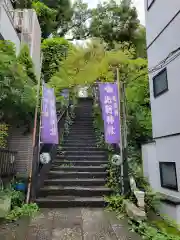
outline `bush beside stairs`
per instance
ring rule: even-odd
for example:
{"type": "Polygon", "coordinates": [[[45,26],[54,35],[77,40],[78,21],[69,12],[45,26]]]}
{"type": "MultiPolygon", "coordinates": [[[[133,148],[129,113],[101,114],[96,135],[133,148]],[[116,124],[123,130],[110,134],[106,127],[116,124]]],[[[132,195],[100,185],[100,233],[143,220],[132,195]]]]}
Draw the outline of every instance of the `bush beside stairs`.
{"type": "Polygon", "coordinates": [[[107,170],[106,172],[108,158],[105,150],[99,149],[96,145],[96,140],[93,127],[92,106],[92,100],[88,99],[81,99],[76,109],[76,116],[73,124],[71,127],[69,135],[65,137],[64,141],[63,141],[61,153],[58,151],[56,158],[52,163],[51,168],[44,183],[44,185],[39,192],[36,201],[39,206],[44,208],[85,207],[105,207],[104,196],[111,194],[111,190],[107,187],[106,188],[107,170]]]}

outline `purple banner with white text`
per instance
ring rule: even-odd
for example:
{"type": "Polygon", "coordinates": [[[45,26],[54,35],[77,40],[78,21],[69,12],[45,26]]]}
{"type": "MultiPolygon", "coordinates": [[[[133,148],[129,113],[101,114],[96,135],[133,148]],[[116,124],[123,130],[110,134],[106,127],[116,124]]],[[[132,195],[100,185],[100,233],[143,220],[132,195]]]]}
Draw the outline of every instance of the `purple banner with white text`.
{"type": "Polygon", "coordinates": [[[57,118],[56,109],[56,102],[55,98],[54,89],[50,88],[47,88],[45,84],[43,86],[43,95],[42,104],[41,123],[41,141],[42,143],[53,144],[58,144],[59,139],[58,138],[57,118]]]}
{"type": "Polygon", "coordinates": [[[104,124],[105,139],[106,143],[111,144],[119,144],[120,142],[120,122],[119,105],[118,92],[118,88],[116,83],[100,83],[99,86],[100,100],[104,124]]]}

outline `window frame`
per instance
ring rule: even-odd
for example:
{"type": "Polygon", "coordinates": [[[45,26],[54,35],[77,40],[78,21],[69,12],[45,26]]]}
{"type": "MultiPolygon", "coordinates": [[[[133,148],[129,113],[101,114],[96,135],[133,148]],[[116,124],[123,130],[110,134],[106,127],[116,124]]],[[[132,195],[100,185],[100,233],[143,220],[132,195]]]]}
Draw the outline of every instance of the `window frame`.
{"type": "Polygon", "coordinates": [[[154,4],[155,0],[151,0],[153,1],[148,5],[148,1],[150,0],[147,0],[147,8],[148,12],[149,10],[152,6],[154,4]]]}
{"type": "Polygon", "coordinates": [[[171,190],[177,191],[178,193],[178,188],[177,175],[176,166],[176,162],[159,162],[160,178],[161,187],[164,188],[171,190]],[[163,182],[163,172],[162,165],[166,165],[168,166],[173,165],[173,166],[175,173],[175,181],[176,181],[174,186],[165,184],[163,182]]]}
{"type": "Polygon", "coordinates": [[[169,90],[168,85],[168,79],[167,72],[167,68],[165,68],[162,70],[152,78],[153,82],[153,90],[154,98],[156,98],[161,95],[168,91],[169,90]],[[166,88],[162,91],[158,93],[156,93],[155,88],[155,82],[156,78],[162,74],[163,73],[165,72],[166,74],[166,88]]]}

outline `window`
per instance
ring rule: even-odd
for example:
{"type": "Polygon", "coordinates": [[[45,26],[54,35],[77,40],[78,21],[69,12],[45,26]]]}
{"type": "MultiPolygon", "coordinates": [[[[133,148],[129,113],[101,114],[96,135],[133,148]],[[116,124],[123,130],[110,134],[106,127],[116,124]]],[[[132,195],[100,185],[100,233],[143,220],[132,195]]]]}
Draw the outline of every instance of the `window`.
{"type": "Polygon", "coordinates": [[[154,97],[156,97],[166,92],[167,90],[168,92],[168,87],[167,74],[167,70],[166,68],[164,69],[156,75],[153,79],[153,83],[154,97]]]}
{"type": "Polygon", "coordinates": [[[160,162],[159,164],[160,172],[160,176],[161,186],[164,188],[170,189],[178,191],[177,179],[176,168],[176,163],[174,162],[160,162]]]}
{"type": "Polygon", "coordinates": [[[156,0],[147,0],[147,9],[149,10],[155,1],[156,0]]]}

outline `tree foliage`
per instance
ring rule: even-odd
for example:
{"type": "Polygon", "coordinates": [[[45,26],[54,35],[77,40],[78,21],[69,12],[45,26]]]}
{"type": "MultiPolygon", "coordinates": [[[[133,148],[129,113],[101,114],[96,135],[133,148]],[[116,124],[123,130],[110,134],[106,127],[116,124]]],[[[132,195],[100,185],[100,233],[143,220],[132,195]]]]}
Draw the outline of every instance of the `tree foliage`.
{"type": "Polygon", "coordinates": [[[16,54],[14,45],[8,41],[0,41],[0,100],[0,113],[1,121],[5,121],[7,123],[11,122],[28,125],[32,123],[32,118],[34,110],[35,104],[35,87],[34,80],[29,77],[24,64],[21,64],[22,58],[16,57],[16,54]]]}
{"type": "Polygon", "coordinates": [[[36,84],[37,84],[37,79],[35,74],[34,65],[31,57],[29,51],[29,47],[26,45],[22,46],[22,47],[18,57],[17,58],[18,62],[23,66],[29,78],[36,84]]]}
{"type": "MultiPolygon", "coordinates": [[[[52,28],[50,33],[52,33],[56,31],[58,31],[60,36],[64,36],[68,30],[68,26],[72,16],[71,0],[42,0],[38,2],[41,2],[41,16],[40,20],[41,24],[45,27],[45,24],[49,25],[50,23],[51,28],[52,28]],[[46,9],[45,7],[46,5],[46,9]]],[[[40,3],[38,3],[38,6],[40,6],[40,3]]],[[[50,26],[46,26],[47,29],[50,26]]]]}
{"type": "Polygon", "coordinates": [[[122,42],[127,41],[131,42],[133,41],[136,30],[138,29],[139,23],[137,12],[135,7],[132,7],[130,1],[124,0],[123,0],[119,3],[113,0],[110,1],[98,4],[97,8],[93,9],[92,14],[92,18],[90,26],[90,35],[95,37],[99,37],[101,38],[111,46],[113,46],[113,42],[122,42]]]}
{"type": "Polygon", "coordinates": [[[61,61],[65,58],[68,52],[68,49],[70,45],[68,41],[63,38],[59,38],[59,37],[57,38],[53,38],[45,39],[42,44],[43,58],[42,71],[45,81],[48,82],[52,76],[56,73],[61,65],[61,61]]]}
{"type": "Polygon", "coordinates": [[[81,39],[98,38],[105,42],[109,50],[114,48],[117,43],[128,42],[135,48],[137,58],[138,57],[146,57],[146,51],[145,47],[146,43],[145,38],[145,29],[142,25],[141,27],[138,17],[136,8],[132,6],[131,1],[127,0],[122,0],[118,3],[116,0],[104,1],[103,3],[99,3],[96,8],[92,9],[89,8],[88,5],[81,0],[77,0],[73,6],[73,16],[71,19],[70,30],[69,35],[74,39],[81,39]]]}
{"type": "Polygon", "coordinates": [[[52,9],[47,6],[42,2],[38,1],[34,2],[33,2],[32,6],[35,10],[37,14],[41,29],[42,34],[42,38],[47,38],[50,34],[56,30],[57,30],[57,26],[56,17],[57,11],[54,9],[52,9]]]}
{"type": "Polygon", "coordinates": [[[118,45],[116,50],[107,51],[101,43],[97,41],[93,41],[85,47],[75,47],[70,50],[67,58],[62,61],[60,69],[50,80],[49,84],[55,88],[57,92],[64,88],[71,88],[78,85],[84,85],[93,84],[97,79],[101,81],[110,82],[114,81],[114,68],[118,67],[121,81],[124,81],[126,86],[128,117],[129,142],[139,147],[141,143],[151,137],[151,116],[149,98],[148,78],[147,67],[147,61],[143,59],[134,59],[135,49],[129,47],[128,43],[118,45]]]}

